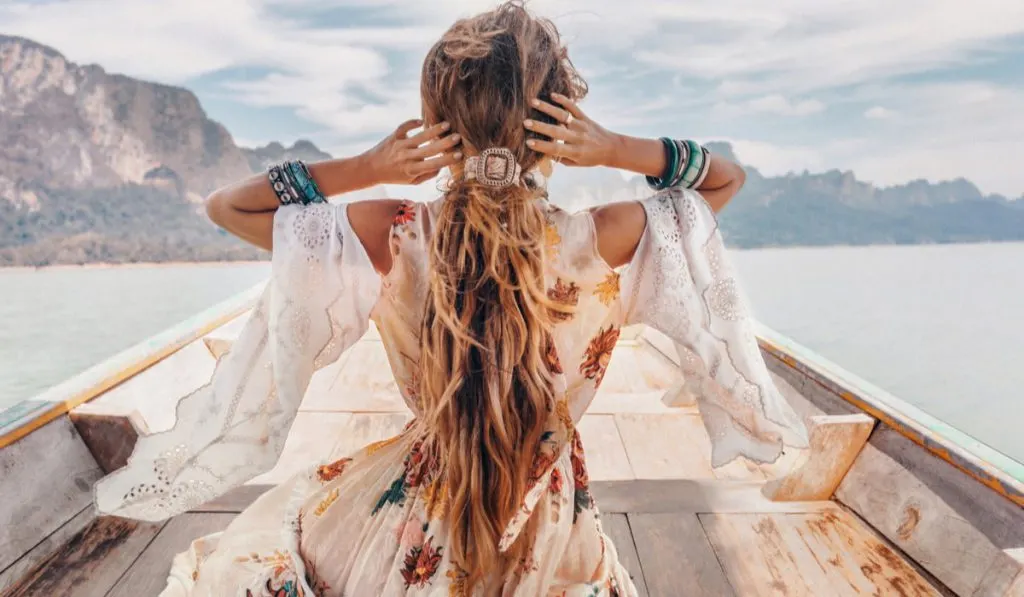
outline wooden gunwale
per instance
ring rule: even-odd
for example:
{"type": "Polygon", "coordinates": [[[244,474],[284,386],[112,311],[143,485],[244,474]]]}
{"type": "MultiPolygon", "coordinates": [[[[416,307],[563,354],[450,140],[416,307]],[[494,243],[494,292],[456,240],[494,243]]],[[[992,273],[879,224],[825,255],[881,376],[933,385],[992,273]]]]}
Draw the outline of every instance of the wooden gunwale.
{"type": "Polygon", "coordinates": [[[4,448],[79,406],[90,401],[163,360],[190,343],[199,339],[251,309],[260,292],[265,285],[261,283],[198,314],[163,332],[131,347],[35,397],[17,404],[9,408],[18,408],[30,403],[39,403],[29,411],[30,415],[8,424],[9,429],[0,434],[0,449],[4,448]]]}
{"type": "Polygon", "coordinates": [[[944,461],[1018,505],[1024,507],[1024,465],[967,435],[959,430],[860,378],[765,326],[759,324],[757,334],[760,347],[800,374],[919,445],[934,456],[944,461]]]}

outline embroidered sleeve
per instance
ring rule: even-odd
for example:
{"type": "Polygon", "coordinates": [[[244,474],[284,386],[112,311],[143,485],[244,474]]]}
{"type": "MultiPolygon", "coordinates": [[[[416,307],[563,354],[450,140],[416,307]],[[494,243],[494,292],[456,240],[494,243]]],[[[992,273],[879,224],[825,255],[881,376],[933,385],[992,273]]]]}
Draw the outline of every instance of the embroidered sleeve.
{"type": "Polygon", "coordinates": [[[282,206],[274,217],[272,276],[236,342],[219,361],[210,382],[178,403],[176,425],[168,431],[140,437],[127,465],[97,483],[94,499],[101,513],[152,521],[168,518],[206,502],[274,467],[314,371],[331,363],[364,334],[380,289],[380,280],[348,222],[345,205],[321,204],[282,206]]]}
{"type": "Polygon", "coordinates": [[[672,187],[643,202],[647,215],[647,228],[624,282],[624,297],[629,308],[628,323],[644,323],[666,334],[677,345],[687,390],[695,396],[712,444],[712,466],[723,466],[740,455],[759,462],[775,462],[785,447],[807,448],[807,437],[804,423],[775,387],[760,352],[753,329],[753,323],[741,295],[712,210],[697,192],[672,187]]]}

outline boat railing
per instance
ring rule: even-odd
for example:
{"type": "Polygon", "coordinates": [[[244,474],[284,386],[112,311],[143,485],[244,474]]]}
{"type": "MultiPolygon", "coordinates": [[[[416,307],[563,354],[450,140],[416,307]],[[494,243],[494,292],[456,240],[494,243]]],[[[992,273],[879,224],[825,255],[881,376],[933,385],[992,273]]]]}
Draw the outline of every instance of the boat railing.
{"type": "Polygon", "coordinates": [[[757,333],[761,349],[769,358],[773,357],[856,408],[890,427],[936,456],[1018,504],[1024,507],[1024,465],[1003,453],[862,378],[767,326],[758,325],[757,333]]]}
{"type": "Polygon", "coordinates": [[[200,339],[246,312],[251,308],[265,284],[261,283],[194,315],[164,331],[138,343],[31,398],[22,401],[0,412],[0,450],[8,446],[59,417],[68,414],[74,409],[93,400],[165,359],[184,347],[200,339]]]}

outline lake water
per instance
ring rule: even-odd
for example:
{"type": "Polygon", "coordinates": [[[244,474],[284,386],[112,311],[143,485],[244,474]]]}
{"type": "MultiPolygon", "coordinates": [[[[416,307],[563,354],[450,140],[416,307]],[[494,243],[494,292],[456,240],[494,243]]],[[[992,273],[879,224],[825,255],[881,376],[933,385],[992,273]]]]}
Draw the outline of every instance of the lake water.
{"type": "Polygon", "coordinates": [[[94,268],[0,269],[0,410],[22,399],[30,397],[149,337],[158,333],[213,305],[257,284],[269,275],[269,264],[196,264],[94,268]]]}
{"type": "MultiPolygon", "coordinates": [[[[745,289],[761,321],[849,370],[1020,461],[1024,461],[1024,395],[1024,244],[788,249],[734,252],[745,289]]],[[[266,278],[268,264],[233,265],[187,265],[94,269],[0,270],[0,408],[30,396],[266,278]]]]}

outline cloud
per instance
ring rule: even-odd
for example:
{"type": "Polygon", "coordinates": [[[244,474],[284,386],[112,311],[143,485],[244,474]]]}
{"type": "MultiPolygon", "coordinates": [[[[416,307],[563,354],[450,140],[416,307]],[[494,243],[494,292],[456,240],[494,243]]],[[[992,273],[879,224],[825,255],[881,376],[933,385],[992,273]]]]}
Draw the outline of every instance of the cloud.
{"type": "Polygon", "coordinates": [[[708,36],[685,45],[685,55],[680,54],[677,37],[666,35],[656,37],[635,54],[640,60],[698,78],[716,80],[721,78],[759,80],[761,90],[784,88],[804,92],[860,83],[960,63],[1024,31],[1024,4],[993,0],[981,0],[967,12],[961,3],[953,0],[905,0],[897,3],[872,0],[861,2],[817,2],[809,0],[787,0],[754,8],[743,0],[723,0],[706,12],[698,1],[669,11],[665,27],[679,31],[694,27],[730,31],[729,35],[708,36]]]}
{"type": "Polygon", "coordinates": [[[816,99],[808,99],[793,101],[779,94],[773,94],[753,98],[744,102],[721,102],[715,105],[714,109],[723,117],[734,117],[752,114],[769,114],[794,117],[806,116],[823,112],[826,107],[824,103],[816,99]]]}
{"type": "Polygon", "coordinates": [[[750,109],[755,112],[759,112],[772,113],[789,116],[802,116],[817,113],[824,110],[825,106],[821,101],[814,99],[803,100],[795,103],[778,94],[774,94],[752,100],[747,104],[750,109]]]}
{"type": "Polygon", "coordinates": [[[806,146],[777,144],[768,141],[747,139],[726,138],[721,140],[729,142],[733,148],[738,160],[746,164],[753,165],[763,174],[769,176],[779,176],[795,172],[822,170],[829,166],[820,149],[806,146]]]}
{"type": "MultiPolygon", "coordinates": [[[[924,176],[933,178],[970,177],[985,189],[1017,196],[1024,190],[1024,174],[1012,160],[1024,153],[1024,132],[1020,124],[1024,76],[1011,74],[1024,55],[1024,2],[978,0],[968,12],[955,0],[852,1],[784,0],[765,4],[744,0],[532,0],[530,8],[556,21],[577,65],[593,85],[584,110],[610,127],[633,134],[735,139],[741,158],[769,173],[830,167],[855,168],[859,175],[890,183],[924,176]],[[943,143],[965,143],[974,153],[963,160],[935,159],[934,149],[943,143]]],[[[7,0],[0,4],[3,31],[50,44],[78,63],[92,63],[139,78],[191,87],[229,121],[236,136],[254,139],[281,137],[282,126],[270,127],[260,114],[291,113],[297,125],[292,138],[309,137],[333,151],[354,151],[393,129],[399,121],[419,115],[418,68],[423,53],[453,20],[493,6],[494,0],[437,0],[428,3],[399,0],[182,0],[160,4],[135,0],[7,0]]]]}
{"type": "Polygon", "coordinates": [[[885,120],[894,117],[894,112],[882,106],[874,106],[864,112],[864,117],[868,119],[879,120],[885,120]]]}
{"type": "Polygon", "coordinates": [[[867,95],[884,95],[899,118],[883,120],[885,127],[876,134],[876,151],[853,151],[834,156],[860,175],[891,184],[914,178],[946,180],[965,175],[987,192],[999,192],[1011,197],[1020,197],[1024,186],[1018,163],[1024,152],[1024,122],[1019,115],[1024,112],[1024,88],[1000,85],[983,81],[959,81],[938,83],[890,85],[881,89],[868,91],[867,95]]]}

